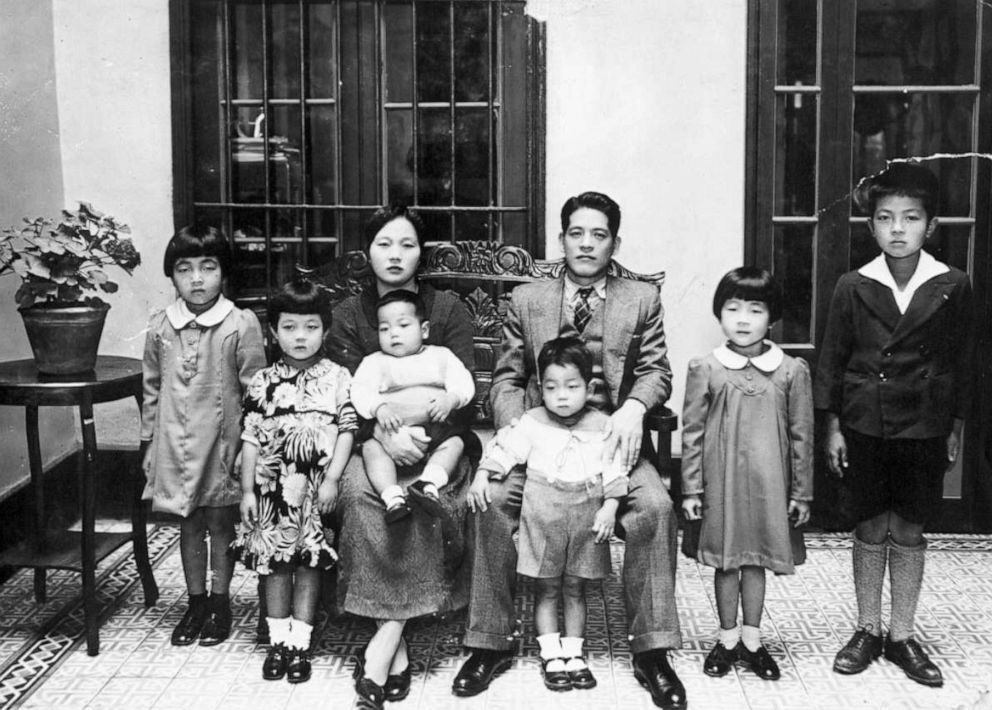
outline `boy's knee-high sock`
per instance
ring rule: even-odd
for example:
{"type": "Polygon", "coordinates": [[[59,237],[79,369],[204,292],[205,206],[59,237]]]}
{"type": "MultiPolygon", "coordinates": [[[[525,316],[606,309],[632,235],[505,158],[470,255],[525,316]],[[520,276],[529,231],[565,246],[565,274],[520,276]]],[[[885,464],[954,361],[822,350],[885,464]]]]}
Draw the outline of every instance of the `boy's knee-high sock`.
{"type": "Polygon", "coordinates": [[[925,561],[926,540],[914,547],[899,545],[890,539],[889,565],[891,600],[891,617],[889,633],[890,638],[895,641],[902,641],[913,635],[915,615],[923,580],[925,561]]]}
{"type": "Polygon", "coordinates": [[[858,607],[858,628],[867,630],[874,635],[881,635],[881,600],[886,566],[888,546],[884,543],[872,544],[863,542],[854,535],[852,553],[855,589],[858,607]]]}

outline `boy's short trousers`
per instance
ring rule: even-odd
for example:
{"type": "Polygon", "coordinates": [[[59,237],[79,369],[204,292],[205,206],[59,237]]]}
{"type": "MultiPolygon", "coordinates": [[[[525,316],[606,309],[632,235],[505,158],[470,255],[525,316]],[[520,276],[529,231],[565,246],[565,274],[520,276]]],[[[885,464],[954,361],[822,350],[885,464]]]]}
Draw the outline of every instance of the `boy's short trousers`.
{"type": "Polygon", "coordinates": [[[529,471],[524,486],[520,520],[517,573],[536,578],[557,578],[564,574],[587,579],[602,579],[608,576],[611,568],[610,547],[608,543],[596,544],[593,529],[594,517],[604,501],[602,479],[598,477],[579,482],[550,481],[539,474],[529,471]]]}
{"type": "Polygon", "coordinates": [[[845,428],[843,432],[847,446],[848,465],[843,481],[850,493],[851,514],[856,522],[868,520],[887,511],[892,511],[911,523],[924,524],[938,511],[943,495],[943,479],[948,467],[946,437],[923,439],[884,439],[865,435],[845,428]]]}

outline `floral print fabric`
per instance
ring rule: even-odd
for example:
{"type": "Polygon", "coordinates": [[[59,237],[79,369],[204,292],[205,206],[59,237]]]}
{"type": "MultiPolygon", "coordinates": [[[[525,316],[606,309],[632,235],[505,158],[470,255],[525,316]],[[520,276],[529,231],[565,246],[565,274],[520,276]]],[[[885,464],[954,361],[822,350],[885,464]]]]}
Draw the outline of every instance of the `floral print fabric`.
{"type": "Polygon", "coordinates": [[[258,372],[251,381],[245,396],[242,439],[256,444],[259,450],[255,471],[255,491],[258,497],[258,519],[249,525],[239,523],[234,548],[246,566],[262,574],[270,574],[273,563],[287,563],[325,569],[331,567],[337,559],[330,530],[325,530],[317,506],[317,490],[323,479],[323,472],[330,463],[338,433],[357,429],[357,418],[349,400],[350,375],[347,370],[325,358],[303,371],[281,361],[258,372]]]}

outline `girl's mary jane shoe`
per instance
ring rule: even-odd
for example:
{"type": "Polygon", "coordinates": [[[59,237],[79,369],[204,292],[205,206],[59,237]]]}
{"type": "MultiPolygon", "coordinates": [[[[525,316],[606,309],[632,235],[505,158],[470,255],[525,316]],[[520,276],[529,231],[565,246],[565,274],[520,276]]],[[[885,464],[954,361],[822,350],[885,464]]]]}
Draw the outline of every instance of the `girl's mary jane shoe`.
{"type": "Polygon", "coordinates": [[[265,680],[280,680],[287,674],[287,649],[285,645],[281,644],[275,644],[270,648],[268,652],[262,668],[262,675],[265,680]]]}

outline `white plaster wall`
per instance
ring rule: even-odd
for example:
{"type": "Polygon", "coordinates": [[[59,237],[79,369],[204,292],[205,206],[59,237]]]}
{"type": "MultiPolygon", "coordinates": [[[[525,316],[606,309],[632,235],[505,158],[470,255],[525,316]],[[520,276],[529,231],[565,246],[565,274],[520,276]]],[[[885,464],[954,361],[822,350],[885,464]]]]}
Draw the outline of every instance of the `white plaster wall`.
{"type": "MultiPolygon", "coordinates": [[[[104,298],[112,304],[101,343],[101,353],[141,358],[145,325],[151,310],[163,307],[171,298],[171,285],[160,270],[164,247],[172,233],[172,166],[168,3],[164,0],[54,0],[55,58],[65,205],[83,200],[129,224],[143,262],[132,278],[118,270],[120,291],[104,298]]],[[[98,442],[102,445],[130,447],[138,443],[138,415],[134,400],[99,406],[96,414],[98,442]]]]}
{"type": "MultiPolygon", "coordinates": [[[[722,335],[711,310],[713,292],[720,276],[743,261],[745,101],[746,91],[746,0],[703,2],[687,0],[531,0],[527,11],[547,23],[547,255],[558,256],[559,209],[567,197],[589,189],[606,192],[620,203],[622,211],[620,263],[641,272],[667,271],[662,294],[675,385],[669,406],[680,414],[688,359],[713,349],[722,335]]],[[[673,448],[681,450],[677,436],[673,448]]]]}

